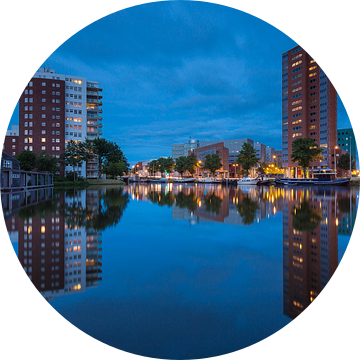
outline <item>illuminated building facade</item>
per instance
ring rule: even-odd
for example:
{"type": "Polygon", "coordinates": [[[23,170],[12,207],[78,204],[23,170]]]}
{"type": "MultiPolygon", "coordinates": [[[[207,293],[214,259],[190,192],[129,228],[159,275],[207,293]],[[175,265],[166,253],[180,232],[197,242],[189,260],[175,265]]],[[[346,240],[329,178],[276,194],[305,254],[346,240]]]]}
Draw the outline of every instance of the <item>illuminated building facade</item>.
{"type": "Polygon", "coordinates": [[[331,156],[337,143],[337,93],[334,87],[326,75],[316,62],[316,61],[300,47],[296,47],[282,54],[282,165],[285,171],[284,177],[300,177],[304,176],[297,163],[293,163],[291,159],[292,149],[292,141],[298,138],[311,138],[319,147],[323,149],[322,155],[325,159],[310,163],[310,168],[334,168],[331,156]]]}

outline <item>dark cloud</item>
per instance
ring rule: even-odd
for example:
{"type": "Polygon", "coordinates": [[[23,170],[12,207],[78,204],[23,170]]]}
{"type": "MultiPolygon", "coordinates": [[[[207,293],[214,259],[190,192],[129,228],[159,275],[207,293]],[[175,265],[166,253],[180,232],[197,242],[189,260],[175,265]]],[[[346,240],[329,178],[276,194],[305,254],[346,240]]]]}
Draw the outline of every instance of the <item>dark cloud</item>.
{"type": "MultiPolygon", "coordinates": [[[[281,149],[281,54],[296,45],[292,40],[272,26],[250,15],[231,8],[208,3],[207,2],[157,2],[129,8],[100,19],[77,33],[56,50],[43,64],[55,69],[59,73],[85,76],[91,80],[97,80],[103,87],[104,136],[118,142],[123,148],[131,162],[148,157],[155,158],[164,155],[171,155],[171,144],[187,141],[189,137],[200,139],[205,136],[207,140],[216,140],[247,137],[281,149]]],[[[349,121],[343,105],[339,100],[339,126],[349,126],[349,121]]]]}

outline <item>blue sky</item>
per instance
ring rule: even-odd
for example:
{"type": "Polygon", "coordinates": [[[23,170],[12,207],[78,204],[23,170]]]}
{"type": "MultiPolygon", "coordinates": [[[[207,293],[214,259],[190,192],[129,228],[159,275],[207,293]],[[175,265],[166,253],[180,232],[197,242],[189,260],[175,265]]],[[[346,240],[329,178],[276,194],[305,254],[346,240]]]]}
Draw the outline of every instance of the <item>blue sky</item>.
{"type": "MultiPolygon", "coordinates": [[[[99,82],[103,87],[103,136],[109,140],[117,142],[122,148],[131,163],[171,155],[171,144],[187,142],[190,136],[195,139],[218,140],[247,137],[278,149],[281,149],[281,54],[297,44],[288,37],[270,25],[252,16],[235,9],[209,3],[176,1],[146,4],[126,9],[103,18],[84,28],[59,47],[41,66],[48,66],[58,73],[86,77],[99,82]]],[[[338,102],[338,128],[350,127],[350,121],[339,97],[338,102]]],[[[10,124],[18,124],[18,107],[16,107],[10,124]]]]}

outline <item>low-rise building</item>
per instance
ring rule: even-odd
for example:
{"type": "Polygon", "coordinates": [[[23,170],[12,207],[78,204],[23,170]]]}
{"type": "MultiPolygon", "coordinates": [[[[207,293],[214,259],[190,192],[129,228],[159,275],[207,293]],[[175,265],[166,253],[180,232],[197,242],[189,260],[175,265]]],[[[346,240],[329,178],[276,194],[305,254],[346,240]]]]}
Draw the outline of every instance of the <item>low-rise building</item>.
{"type": "MultiPolygon", "coordinates": [[[[203,167],[206,159],[206,155],[217,154],[220,156],[223,165],[219,171],[222,177],[228,177],[229,169],[229,149],[224,146],[224,142],[220,142],[206,146],[197,148],[198,149],[193,150],[197,158],[200,163],[200,167],[198,169],[197,173],[201,176],[206,175],[204,176],[210,175],[209,170],[203,167]]],[[[188,155],[192,154],[189,150],[188,155]]]]}

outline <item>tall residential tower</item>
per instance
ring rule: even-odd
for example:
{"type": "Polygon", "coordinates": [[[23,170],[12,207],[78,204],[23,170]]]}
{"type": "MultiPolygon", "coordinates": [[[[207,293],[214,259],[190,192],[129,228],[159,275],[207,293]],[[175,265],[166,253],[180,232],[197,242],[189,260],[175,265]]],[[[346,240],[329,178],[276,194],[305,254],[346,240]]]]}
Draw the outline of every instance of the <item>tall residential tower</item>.
{"type": "MultiPolygon", "coordinates": [[[[45,152],[59,158],[70,140],[82,142],[88,137],[91,141],[102,134],[102,108],[102,89],[97,82],[90,82],[84,77],[58,74],[52,69],[45,67],[38,70],[29,82],[19,100],[19,137],[16,152],[18,153],[24,150],[29,150],[36,153],[45,152]]],[[[92,164],[87,174],[96,178],[97,170],[96,164],[92,164]]],[[[85,163],[79,170],[81,176],[86,177],[85,163]]],[[[72,171],[70,167],[64,170],[72,171]]]]}
{"type": "Polygon", "coordinates": [[[296,47],[282,54],[282,163],[285,177],[299,177],[304,175],[296,163],[291,162],[292,146],[292,141],[298,138],[312,138],[316,144],[323,149],[323,160],[310,163],[310,167],[315,168],[334,168],[333,159],[331,155],[334,151],[337,141],[337,93],[334,87],[326,75],[313,58],[297,45],[296,47]]]}

